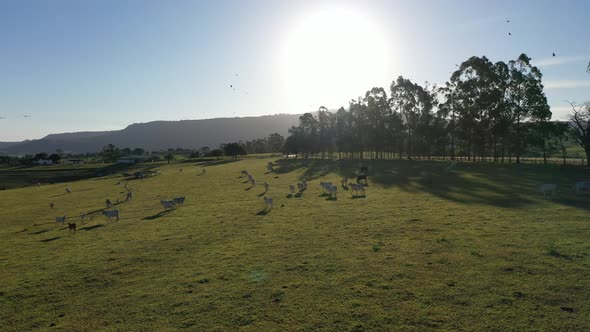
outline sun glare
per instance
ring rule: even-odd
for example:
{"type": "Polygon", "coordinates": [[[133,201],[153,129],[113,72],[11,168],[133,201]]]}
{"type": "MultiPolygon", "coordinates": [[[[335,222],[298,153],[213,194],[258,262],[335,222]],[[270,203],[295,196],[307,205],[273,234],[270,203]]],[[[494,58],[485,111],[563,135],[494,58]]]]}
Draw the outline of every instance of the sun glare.
{"type": "Polygon", "coordinates": [[[285,89],[292,102],[306,105],[336,107],[346,104],[350,98],[360,95],[375,85],[382,85],[387,78],[393,59],[387,41],[382,32],[373,21],[354,10],[341,8],[320,10],[299,20],[287,35],[281,57],[280,70],[285,89]]]}

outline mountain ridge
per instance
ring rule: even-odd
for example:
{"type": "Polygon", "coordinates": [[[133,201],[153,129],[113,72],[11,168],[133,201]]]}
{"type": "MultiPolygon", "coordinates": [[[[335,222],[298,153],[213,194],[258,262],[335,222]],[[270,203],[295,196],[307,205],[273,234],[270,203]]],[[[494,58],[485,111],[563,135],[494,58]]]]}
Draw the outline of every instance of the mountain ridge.
{"type": "Polygon", "coordinates": [[[0,142],[0,153],[7,154],[33,154],[41,152],[52,153],[59,149],[66,153],[76,153],[99,152],[106,144],[113,144],[119,147],[140,148],[150,151],[154,151],[176,147],[194,149],[206,146],[213,148],[223,143],[256,139],[265,137],[273,133],[278,133],[286,137],[291,126],[297,125],[300,114],[277,114],[272,115],[192,120],[166,121],[162,120],[131,124],[120,130],[100,131],[88,131],[50,134],[40,139],[17,142],[0,142]]]}

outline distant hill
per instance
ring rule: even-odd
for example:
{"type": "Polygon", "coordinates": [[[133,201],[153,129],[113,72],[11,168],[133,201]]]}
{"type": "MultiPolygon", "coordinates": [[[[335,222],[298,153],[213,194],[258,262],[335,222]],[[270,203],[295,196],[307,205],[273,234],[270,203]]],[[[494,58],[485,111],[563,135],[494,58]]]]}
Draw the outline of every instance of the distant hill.
{"type": "Polygon", "coordinates": [[[38,140],[29,140],[21,142],[0,142],[0,153],[9,154],[32,154],[42,152],[52,153],[60,149],[67,153],[99,152],[106,144],[113,144],[118,147],[141,148],[150,151],[172,148],[199,148],[205,146],[213,148],[222,143],[260,138],[276,132],[286,137],[291,126],[298,124],[299,114],[282,114],[269,116],[234,118],[221,118],[201,120],[161,121],[133,124],[122,130],[93,132],[84,132],[52,134],[38,140]]]}

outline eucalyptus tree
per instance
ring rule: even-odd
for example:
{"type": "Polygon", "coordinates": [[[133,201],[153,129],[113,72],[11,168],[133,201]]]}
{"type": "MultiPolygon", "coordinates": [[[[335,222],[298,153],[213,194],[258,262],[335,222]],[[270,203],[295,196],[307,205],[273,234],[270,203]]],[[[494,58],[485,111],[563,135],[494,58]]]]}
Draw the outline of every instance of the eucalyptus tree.
{"type": "Polygon", "coordinates": [[[571,102],[572,112],[569,118],[570,122],[569,123],[572,136],[574,137],[577,144],[585,151],[586,157],[586,162],[587,166],[590,166],[590,102],[586,102],[586,103],[582,105],[577,105],[571,102]]]}
{"type": "Polygon", "coordinates": [[[406,126],[407,142],[407,158],[411,160],[414,146],[414,136],[419,124],[420,118],[432,111],[433,103],[431,95],[421,86],[412,82],[408,79],[403,78],[403,76],[399,76],[396,81],[392,81],[390,88],[391,91],[390,104],[393,109],[401,114],[406,126]]]}
{"type": "Polygon", "coordinates": [[[516,154],[516,162],[519,163],[524,145],[524,141],[523,124],[531,119],[532,112],[539,109],[543,103],[540,93],[544,90],[541,81],[542,75],[538,68],[529,63],[531,59],[525,54],[521,54],[517,59],[509,62],[510,77],[509,88],[509,107],[514,124],[515,139],[514,150],[516,154]]]}
{"type": "Polygon", "coordinates": [[[387,95],[383,88],[375,87],[365,93],[364,101],[367,112],[367,122],[368,138],[367,136],[369,146],[368,148],[373,150],[377,159],[379,156],[383,157],[383,152],[385,148],[386,129],[384,120],[388,114],[389,106],[387,95]]]}

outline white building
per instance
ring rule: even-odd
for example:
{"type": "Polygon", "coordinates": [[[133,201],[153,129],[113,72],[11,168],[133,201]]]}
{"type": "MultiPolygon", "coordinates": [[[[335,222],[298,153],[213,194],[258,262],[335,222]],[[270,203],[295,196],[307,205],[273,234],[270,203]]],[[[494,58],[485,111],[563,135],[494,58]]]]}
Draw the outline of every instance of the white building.
{"type": "Polygon", "coordinates": [[[36,163],[39,165],[52,165],[54,164],[52,160],[48,159],[41,159],[36,161],[36,163]]]}

